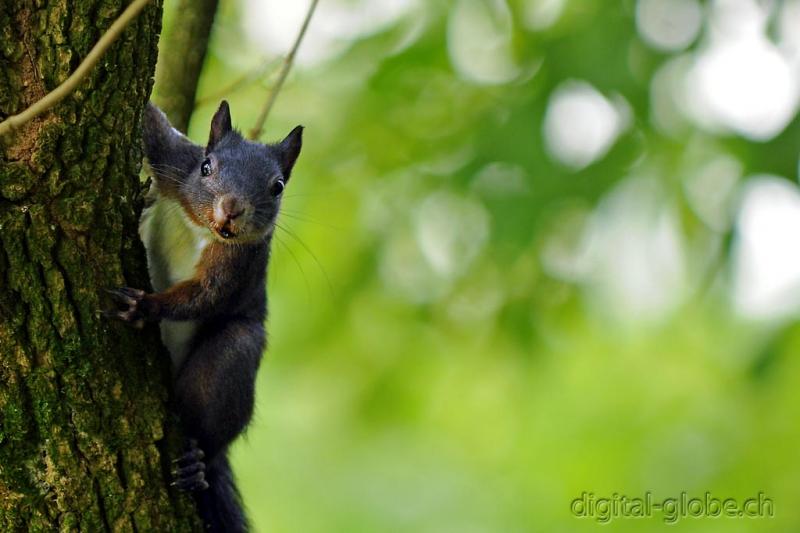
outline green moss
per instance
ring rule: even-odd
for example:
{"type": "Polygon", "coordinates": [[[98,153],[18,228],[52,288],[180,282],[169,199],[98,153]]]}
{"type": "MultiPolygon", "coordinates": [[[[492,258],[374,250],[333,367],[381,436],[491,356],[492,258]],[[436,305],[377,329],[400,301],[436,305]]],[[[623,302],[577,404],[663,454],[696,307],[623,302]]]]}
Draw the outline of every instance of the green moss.
{"type": "Polygon", "coordinates": [[[59,531],[63,533],[78,531],[79,529],[79,523],[78,516],[74,513],[68,512],[61,515],[61,519],[59,525],[59,531]]]}
{"type": "Polygon", "coordinates": [[[82,145],[82,138],[75,136],[67,136],[62,139],[60,148],[61,162],[68,168],[80,162],[85,156],[82,145]]]}
{"type": "Polygon", "coordinates": [[[8,386],[3,393],[3,405],[0,429],[1,440],[13,441],[20,441],[24,442],[28,437],[29,433],[29,415],[23,399],[17,386],[8,386]]]}
{"type": "Polygon", "coordinates": [[[25,164],[18,162],[14,162],[6,165],[0,178],[0,194],[9,200],[14,201],[22,199],[31,189],[36,182],[38,178],[25,164]]]}
{"type": "Polygon", "coordinates": [[[49,370],[38,368],[28,376],[25,383],[30,392],[31,396],[34,400],[33,411],[32,415],[39,429],[45,432],[55,424],[58,417],[56,413],[61,407],[59,401],[57,390],[53,383],[54,373],[49,370]]]}
{"type": "Polygon", "coordinates": [[[94,207],[90,193],[83,193],[75,196],[60,198],[53,204],[53,211],[60,222],[62,227],[69,230],[80,232],[85,232],[89,230],[93,220],[94,212],[94,207]]]}
{"type": "Polygon", "coordinates": [[[48,168],[54,164],[58,150],[58,144],[61,137],[65,132],[66,126],[58,121],[46,122],[41,128],[37,141],[37,148],[28,162],[32,171],[42,174],[46,172],[48,168]]]}
{"type": "Polygon", "coordinates": [[[7,58],[13,61],[17,60],[22,56],[24,49],[23,45],[18,39],[14,38],[11,28],[12,22],[8,12],[4,8],[0,10],[0,53],[7,58]]]}

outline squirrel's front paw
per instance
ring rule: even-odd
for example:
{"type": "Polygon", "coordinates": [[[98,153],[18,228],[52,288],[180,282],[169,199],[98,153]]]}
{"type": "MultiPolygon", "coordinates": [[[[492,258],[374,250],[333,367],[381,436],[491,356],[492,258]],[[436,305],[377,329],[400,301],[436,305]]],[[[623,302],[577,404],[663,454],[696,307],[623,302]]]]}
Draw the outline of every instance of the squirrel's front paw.
{"type": "Polygon", "coordinates": [[[139,328],[143,327],[144,321],[150,317],[149,311],[146,298],[147,294],[141,290],[127,287],[123,287],[112,290],[107,290],[115,302],[119,305],[120,309],[111,311],[106,311],[104,314],[109,317],[114,318],[130,323],[135,327],[139,328]]]}

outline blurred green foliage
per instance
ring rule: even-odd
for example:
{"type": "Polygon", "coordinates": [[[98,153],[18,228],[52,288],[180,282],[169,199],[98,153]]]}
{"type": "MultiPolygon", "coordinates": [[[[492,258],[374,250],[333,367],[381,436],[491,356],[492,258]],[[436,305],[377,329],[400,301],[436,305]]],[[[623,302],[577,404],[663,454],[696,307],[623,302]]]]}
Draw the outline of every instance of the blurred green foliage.
{"type": "MultiPolygon", "coordinates": [[[[689,120],[669,132],[653,119],[653,79],[660,68],[679,54],[650,47],[636,30],[636,1],[568,0],[554,22],[538,30],[525,23],[535,5],[560,2],[466,0],[419,2],[381,30],[349,40],[333,58],[295,68],[267,125],[266,137],[277,141],[298,123],[306,126],[303,152],[288,187],[269,271],[270,346],[260,373],[256,417],[246,437],[235,444],[233,460],[247,507],[258,532],[487,532],[584,531],[598,527],[597,521],[572,517],[569,503],[585,490],[599,495],[677,497],[680,493],[745,498],[762,491],[775,502],[774,519],[684,518],[675,527],[682,531],[788,531],[800,528],[800,459],[797,453],[800,371],[796,354],[800,337],[792,320],[751,320],[732,310],[731,247],[737,233],[733,223],[711,228],[687,198],[687,179],[721,155],[738,163],[741,176],[767,172],[792,180],[797,172],[798,120],[768,140],[750,141],[739,135],[700,128],[689,120]],[[597,277],[559,275],[544,259],[553,246],[574,250],[590,219],[603,226],[603,210],[637,208],[636,194],[620,195],[633,175],[650,183],[652,205],[673,215],[683,252],[682,271],[670,304],[650,317],[626,312],[613,293],[597,290],[597,277]],[[548,148],[543,127],[551,94],[569,80],[583,80],[610,101],[623,100],[628,124],[606,154],[580,169],[560,162],[548,148]],[[475,81],[453,64],[454,12],[479,3],[496,26],[508,28],[510,54],[519,72],[506,82],[475,81]]],[[[202,141],[217,101],[203,101],[274,58],[248,42],[241,27],[254,3],[223,1],[189,134],[202,141]]],[[[237,126],[247,132],[264,100],[273,66],[264,76],[227,94],[237,126]]],[[[654,531],[667,527],[658,513],[653,519],[611,521],[614,531],[654,531]]],[[[708,24],[707,18],[685,54],[700,49],[708,24]]],[[[360,10],[366,2],[337,2],[360,10]]],[[[659,277],[644,290],[659,290],[659,277]]]]}

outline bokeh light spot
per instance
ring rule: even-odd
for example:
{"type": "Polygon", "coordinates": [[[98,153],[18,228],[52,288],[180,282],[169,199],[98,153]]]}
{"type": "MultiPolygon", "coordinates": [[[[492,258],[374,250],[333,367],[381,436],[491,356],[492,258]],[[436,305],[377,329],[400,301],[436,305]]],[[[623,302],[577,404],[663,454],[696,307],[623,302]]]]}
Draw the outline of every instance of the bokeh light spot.
{"type": "Polygon", "coordinates": [[[489,232],[489,217],[482,205],[475,201],[445,192],[439,192],[431,195],[422,202],[415,218],[415,233],[423,254],[435,271],[446,276],[453,276],[463,273],[471,264],[486,242],[489,232]]]}
{"type": "Polygon", "coordinates": [[[568,81],[563,83],[554,91],[549,100],[544,122],[544,131],[547,147],[552,155],[560,162],[575,169],[583,168],[605,155],[626,125],[624,113],[588,83],[581,81],[568,81]]]}
{"type": "MultiPolygon", "coordinates": [[[[314,31],[307,31],[295,62],[302,65],[311,66],[333,58],[343,52],[352,41],[380,32],[414,9],[418,3],[414,0],[327,0],[319,3],[310,27],[314,31]]],[[[266,52],[274,54],[286,54],[292,45],[310,4],[310,0],[295,0],[288,2],[277,0],[246,0],[245,10],[247,14],[243,19],[244,28],[249,39],[266,52]]]]}
{"type": "Polygon", "coordinates": [[[791,46],[778,47],[767,37],[768,25],[773,13],[770,3],[757,3],[751,0],[718,0],[712,3],[707,42],[698,53],[686,76],[684,95],[688,115],[699,124],[713,132],[729,130],[749,139],[762,141],[771,139],[782,131],[796,114],[798,101],[798,72],[791,62],[791,46]]]}
{"type": "Polygon", "coordinates": [[[712,229],[720,232],[728,229],[732,221],[734,211],[733,204],[735,190],[742,173],[742,164],[732,156],[720,155],[698,169],[684,184],[688,201],[695,213],[712,229]]]}
{"type": "Polygon", "coordinates": [[[702,23],[702,10],[696,0],[639,0],[636,9],[636,22],[639,33],[646,42],[655,48],[666,51],[676,51],[684,49],[696,39],[702,23]]]}
{"type": "Polygon", "coordinates": [[[796,185],[785,179],[770,175],[760,175],[748,179],[747,184],[742,192],[741,207],[737,222],[737,238],[734,251],[734,298],[737,310],[744,315],[754,318],[775,318],[796,312],[800,307],[800,248],[796,245],[797,229],[800,225],[800,191],[796,185]]]}
{"type": "Polygon", "coordinates": [[[524,21],[527,27],[536,31],[542,31],[554,25],[561,16],[566,5],[566,0],[528,0],[524,9],[524,21]]]}
{"type": "Polygon", "coordinates": [[[520,69],[514,60],[511,47],[512,25],[511,14],[505,0],[460,0],[450,14],[448,24],[448,50],[452,64],[460,76],[469,81],[480,84],[500,84],[512,81],[520,74],[520,69]]]}
{"type": "Polygon", "coordinates": [[[796,74],[774,45],[765,38],[758,36],[721,42],[701,53],[689,73],[687,83],[692,113],[701,123],[712,127],[721,126],[754,140],[768,140],[782,131],[793,117],[797,106],[798,87],[796,74]]]}
{"type": "Polygon", "coordinates": [[[591,259],[590,282],[589,287],[605,313],[611,312],[631,321],[666,317],[682,299],[686,278],[684,244],[675,207],[658,181],[651,178],[637,177],[625,180],[603,199],[593,215],[586,241],[591,259]]]}

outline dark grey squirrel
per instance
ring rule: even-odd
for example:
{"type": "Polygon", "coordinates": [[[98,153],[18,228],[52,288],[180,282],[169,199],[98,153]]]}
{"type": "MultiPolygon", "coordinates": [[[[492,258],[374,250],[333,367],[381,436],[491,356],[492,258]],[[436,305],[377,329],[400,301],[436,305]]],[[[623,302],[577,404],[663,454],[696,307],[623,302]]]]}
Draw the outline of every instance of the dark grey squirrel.
{"type": "Polygon", "coordinates": [[[139,326],[144,321],[160,321],[162,338],[172,357],[174,384],[174,406],[188,439],[188,451],[176,460],[175,485],[193,494],[208,531],[243,532],[249,529],[226,455],[227,446],[247,427],[253,412],[255,379],[266,341],[264,325],[267,311],[266,278],[270,244],[283,192],[302,146],[302,126],[296,127],[281,143],[265,145],[247,140],[232,128],[229,106],[224,100],[213,118],[207,147],[198,146],[171,126],[163,112],[150,102],[143,116],[143,145],[154,179],[150,194],[153,201],[143,212],[139,230],[147,252],[149,273],[155,293],[127,287],[109,291],[119,307],[108,315],[139,326]]]}

